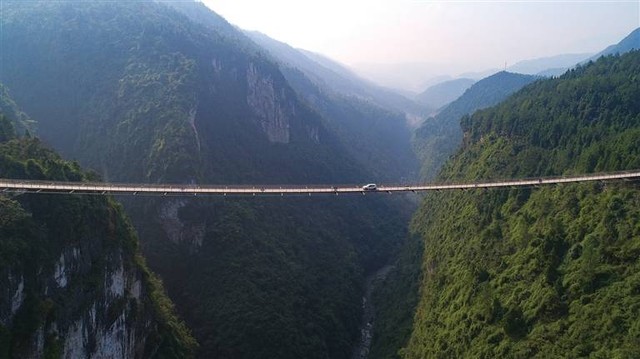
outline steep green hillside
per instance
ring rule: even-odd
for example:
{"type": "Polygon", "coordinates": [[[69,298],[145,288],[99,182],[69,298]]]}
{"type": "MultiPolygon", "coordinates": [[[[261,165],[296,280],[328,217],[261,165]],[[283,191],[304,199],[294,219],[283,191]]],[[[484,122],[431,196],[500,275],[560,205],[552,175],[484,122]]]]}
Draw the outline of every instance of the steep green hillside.
{"type": "Polygon", "coordinates": [[[464,94],[447,106],[437,115],[426,120],[414,133],[413,143],[415,151],[419,158],[422,165],[420,177],[425,180],[433,180],[444,163],[458,148],[462,139],[462,130],[460,126],[460,121],[463,116],[471,114],[476,110],[495,105],[526,85],[536,80],[535,76],[516,74],[503,71],[481,80],[471,86],[464,94]]]}
{"type": "MultiPolygon", "coordinates": [[[[63,154],[97,171],[108,181],[183,183],[280,184],[354,183],[375,181],[376,158],[363,161],[353,155],[355,148],[316,111],[298,96],[276,63],[216,14],[185,11],[209,11],[197,3],[176,12],[175,6],[152,2],[2,2],[3,70],[0,76],[20,104],[38,124],[39,135],[63,154]]],[[[397,203],[381,198],[339,196],[319,199],[244,198],[127,198],[122,200],[139,234],[142,248],[151,268],[161,276],[171,298],[200,343],[199,357],[256,358],[348,358],[357,335],[361,309],[361,283],[366,273],[386,263],[405,234],[406,219],[397,203]]],[[[363,136],[371,136],[368,128],[362,127],[363,136]]]]}
{"type": "Polygon", "coordinates": [[[421,265],[424,248],[420,235],[412,234],[407,240],[391,271],[386,279],[378,288],[374,294],[373,299],[376,314],[371,346],[368,359],[380,359],[399,358],[399,349],[404,347],[411,335],[415,311],[419,298],[419,290],[421,275],[421,265]]]}
{"type": "MultiPolygon", "coordinates": [[[[157,278],[149,271],[139,253],[137,239],[120,206],[108,198],[62,195],[2,194],[0,200],[0,358],[58,357],[167,358],[185,358],[193,355],[196,343],[182,322],[176,318],[172,306],[157,278]]],[[[76,163],[65,162],[34,138],[16,139],[10,122],[0,111],[0,178],[68,180],[77,181],[87,178],[76,163]]]]}
{"type": "MultiPolygon", "coordinates": [[[[545,358],[557,357],[632,358],[640,356],[640,190],[634,182],[565,185],[541,188],[437,193],[427,196],[413,221],[413,231],[424,239],[423,276],[411,339],[401,355],[406,358],[458,357],[545,358]]],[[[527,87],[498,106],[478,112],[463,121],[464,145],[457,155],[446,164],[440,176],[441,180],[474,180],[637,169],[640,165],[640,51],[623,56],[603,58],[596,63],[576,69],[557,79],[540,81],[527,87]]]]}

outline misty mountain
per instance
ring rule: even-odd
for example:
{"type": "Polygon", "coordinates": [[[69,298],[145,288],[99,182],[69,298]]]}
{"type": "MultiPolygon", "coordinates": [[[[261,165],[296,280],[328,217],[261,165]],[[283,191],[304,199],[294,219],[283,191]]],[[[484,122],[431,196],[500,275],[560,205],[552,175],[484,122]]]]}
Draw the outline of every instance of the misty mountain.
{"type": "Polygon", "coordinates": [[[321,55],[294,48],[258,32],[240,32],[221,17],[206,8],[203,4],[183,1],[167,3],[193,20],[233,40],[234,44],[253,53],[268,52],[274,61],[279,63],[283,74],[301,98],[306,99],[306,103],[321,115],[324,123],[336,133],[348,152],[371,172],[371,177],[379,181],[396,182],[402,179],[414,178],[417,169],[417,162],[410,145],[410,134],[404,112],[415,113],[425,110],[412,101],[394,92],[364,81],[349,70],[336,62],[321,55]],[[248,36],[254,42],[249,41],[244,35],[248,36]]]}
{"type": "Polygon", "coordinates": [[[464,92],[476,82],[475,80],[466,78],[456,79],[447,81],[431,86],[421,93],[416,96],[416,101],[425,105],[431,108],[438,109],[460,97],[464,92]]]}
{"type": "Polygon", "coordinates": [[[640,49],[640,27],[632,32],[618,43],[610,46],[595,55],[586,53],[582,54],[567,54],[530,60],[521,61],[509,67],[509,71],[526,74],[532,74],[546,77],[557,76],[561,75],[570,69],[581,63],[596,60],[603,56],[615,54],[622,54],[630,51],[634,49],[640,49]]]}
{"type": "MultiPolygon", "coordinates": [[[[401,112],[394,112],[381,107],[377,104],[358,95],[375,88],[367,86],[352,75],[345,78],[341,74],[348,74],[347,70],[335,72],[310,59],[308,53],[297,50],[258,33],[253,33],[252,38],[260,39],[259,43],[267,45],[270,53],[274,60],[279,62],[282,73],[295,91],[307,104],[321,115],[329,128],[338,135],[342,142],[348,144],[346,148],[350,155],[372,171],[373,177],[379,181],[394,182],[414,178],[417,172],[417,162],[410,143],[411,133],[407,124],[406,115],[401,112]]],[[[324,63],[333,63],[316,55],[311,55],[324,63]]],[[[333,68],[340,70],[339,66],[334,63],[333,68]]]]}
{"type": "Polygon", "coordinates": [[[360,81],[363,81],[371,85],[376,86],[376,85],[369,81],[358,76],[357,74],[347,67],[332,59],[324,55],[303,49],[296,49],[299,51],[310,59],[327,68],[331,70],[348,78],[353,77],[360,81]]]}
{"type": "Polygon", "coordinates": [[[618,54],[623,54],[632,50],[636,50],[640,49],[640,27],[633,31],[618,43],[610,46],[588,59],[591,60],[596,60],[603,56],[618,54]]]}
{"type": "Polygon", "coordinates": [[[580,54],[564,54],[553,56],[520,61],[513,65],[508,67],[509,72],[534,75],[541,75],[544,73],[550,73],[550,71],[555,74],[564,69],[560,74],[593,55],[592,53],[582,53],[580,54]]]}
{"type": "MultiPolygon", "coordinates": [[[[38,125],[38,136],[64,155],[101,174],[106,181],[171,183],[270,184],[358,183],[371,181],[377,168],[394,158],[356,157],[355,129],[337,127],[341,122],[329,116],[329,109],[358,114],[373,126],[401,121],[401,115],[391,116],[367,103],[346,101],[339,106],[315,106],[298,92],[308,78],[301,76],[294,87],[291,73],[284,74],[281,66],[243,34],[198,3],[110,2],[4,2],[2,19],[3,69],[0,76],[18,102],[38,125]]],[[[400,211],[401,205],[383,198],[339,197],[308,200],[303,197],[295,199],[187,198],[122,198],[139,236],[142,250],[151,268],[161,276],[169,295],[200,345],[198,357],[254,358],[348,358],[359,331],[363,275],[385,264],[405,235],[406,216],[400,211]]],[[[378,136],[382,131],[371,131],[369,126],[356,126],[362,138],[378,136]]]]}
{"type": "Polygon", "coordinates": [[[552,68],[536,73],[537,76],[544,77],[554,77],[559,76],[563,74],[570,69],[563,67],[561,68],[552,68]]]}
{"type": "Polygon", "coordinates": [[[415,94],[423,90],[430,85],[445,81],[451,78],[448,74],[452,72],[451,66],[421,62],[410,62],[408,63],[360,63],[353,66],[354,71],[358,74],[382,86],[400,90],[415,94]]]}
{"type": "Polygon", "coordinates": [[[447,106],[434,117],[429,118],[415,131],[413,141],[415,150],[421,161],[422,166],[421,173],[421,178],[427,180],[433,179],[446,159],[455,152],[462,140],[462,131],[460,125],[460,121],[463,116],[468,115],[480,109],[495,105],[526,85],[536,80],[537,76],[518,74],[502,71],[479,81],[474,84],[461,96],[447,106]]]}
{"type": "Polygon", "coordinates": [[[394,91],[379,86],[362,79],[338,63],[323,56],[306,51],[295,49],[287,44],[278,41],[258,32],[245,32],[250,38],[267,51],[279,61],[302,72],[317,85],[347,96],[359,97],[363,100],[372,102],[378,106],[415,115],[424,110],[420,105],[394,91]]]}

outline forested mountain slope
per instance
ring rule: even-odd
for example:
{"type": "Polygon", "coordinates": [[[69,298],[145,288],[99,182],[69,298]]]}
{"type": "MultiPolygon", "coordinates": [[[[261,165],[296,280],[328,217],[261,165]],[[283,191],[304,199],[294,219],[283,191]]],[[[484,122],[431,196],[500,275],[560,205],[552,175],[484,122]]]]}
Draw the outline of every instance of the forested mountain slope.
{"type": "Polygon", "coordinates": [[[490,76],[479,81],[472,85],[464,94],[444,108],[441,112],[434,117],[428,118],[414,133],[413,143],[415,151],[419,158],[422,165],[420,177],[425,180],[430,180],[434,178],[442,165],[458,148],[462,139],[462,130],[459,122],[463,116],[471,114],[476,110],[495,105],[526,85],[534,81],[538,77],[512,73],[502,71],[490,76]]]}
{"type": "MultiPolygon", "coordinates": [[[[139,252],[137,237],[119,205],[107,197],[83,197],[68,195],[2,194],[0,198],[0,358],[74,358],[78,357],[141,358],[187,358],[193,355],[196,343],[182,322],[175,317],[172,306],[159,281],[148,269],[139,252]]],[[[0,178],[75,181],[86,179],[88,175],[80,170],[77,164],[64,161],[34,138],[17,138],[3,106],[0,110],[0,178]]],[[[13,102],[3,97],[6,93],[2,95],[4,103],[13,102]]]]}
{"type": "MultiPolygon", "coordinates": [[[[68,157],[96,170],[108,181],[183,183],[275,184],[356,183],[374,181],[375,158],[366,163],[354,157],[351,145],[315,110],[299,97],[274,61],[215,14],[177,12],[173,6],[150,2],[4,2],[2,20],[3,70],[0,76],[22,107],[38,124],[38,135],[68,157]],[[215,26],[203,24],[213,18],[215,26]]],[[[159,198],[124,199],[151,268],[161,276],[169,294],[200,344],[199,357],[256,358],[345,358],[351,355],[351,346],[358,335],[361,306],[361,285],[364,274],[386,263],[405,233],[406,220],[396,203],[380,198],[340,198],[317,199],[159,198]]]]}
{"type": "MultiPolygon", "coordinates": [[[[575,357],[632,358],[640,355],[640,188],[633,182],[566,185],[542,188],[436,193],[426,196],[411,229],[424,240],[423,276],[411,339],[401,353],[404,358],[457,357],[545,358],[554,357],[575,357]]],[[[608,57],[571,71],[557,79],[542,80],[523,89],[498,106],[477,112],[463,120],[464,146],[444,167],[439,178],[443,180],[469,180],[530,177],[640,168],[640,51],[617,57],[608,57]]]]}

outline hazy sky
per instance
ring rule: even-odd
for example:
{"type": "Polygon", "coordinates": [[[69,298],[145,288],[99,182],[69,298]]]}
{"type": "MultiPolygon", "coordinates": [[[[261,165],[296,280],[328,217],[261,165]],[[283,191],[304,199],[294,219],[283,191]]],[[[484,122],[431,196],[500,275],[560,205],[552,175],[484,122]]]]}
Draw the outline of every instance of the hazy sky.
{"type": "Polygon", "coordinates": [[[622,1],[453,1],[362,0],[204,0],[205,4],[232,23],[244,29],[261,31],[271,37],[297,47],[324,54],[343,63],[357,67],[364,64],[430,63],[452,73],[503,67],[505,62],[512,64],[521,60],[567,53],[596,52],[618,41],[640,25],[640,0],[622,1]]]}

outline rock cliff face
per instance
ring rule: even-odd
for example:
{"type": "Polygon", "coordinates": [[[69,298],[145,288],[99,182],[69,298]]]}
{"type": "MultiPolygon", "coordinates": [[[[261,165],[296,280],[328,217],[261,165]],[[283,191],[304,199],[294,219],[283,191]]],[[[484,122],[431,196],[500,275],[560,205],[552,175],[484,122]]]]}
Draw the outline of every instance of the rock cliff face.
{"type": "MultiPolygon", "coordinates": [[[[137,239],[121,208],[109,198],[65,195],[24,194],[4,195],[0,196],[0,358],[149,358],[156,354],[160,357],[189,357],[195,343],[181,322],[176,319],[160,284],[148,270],[138,251],[137,239]]],[[[29,178],[63,180],[82,180],[85,176],[76,165],[65,162],[51,152],[42,148],[37,139],[12,139],[0,143],[0,178],[29,178]]],[[[0,125],[9,123],[0,109],[0,125]]],[[[12,134],[2,133],[0,137],[11,138],[12,134]]]]}
{"type": "Polygon", "coordinates": [[[135,250],[136,240],[118,208],[105,199],[62,198],[58,195],[47,198],[25,195],[11,199],[3,197],[0,202],[0,210],[5,210],[0,228],[0,237],[6,241],[0,248],[3,260],[0,266],[0,356],[16,358],[41,358],[48,355],[67,358],[146,358],[167,345],[163,341],[166,322],[158,308],[158,288],[135,250]],[[63,213],[68,205],[75,206],[88,216],[78,216],[78,212],[71,210],[69,215],[63,213]],[[53,222],[65,221],[56,228],[53,222]],[[57,198],[62,199],[60,206],[55,203],[57,198]],[[26,228],[35,228],[26,234],[26,228]],[[13,254],[10,249],[11,245],[15,246],[13,254]],[[105,220],[97,216],[107,215],[105,220]]]}
{"type": "Polygon", "coordinates": [[[266,77],[259,72],[252,62],[247,69],[247,83],[248,87],[247,102],[250,107],[258,119],[261,127],[266,134],[270,142],[279,143],[288,143],[290,138],[289,125],[289,118],[292,114],[295,115],[295,108],[293,104],[288,102],[283,88],[278,92],[274,87],[273,81],[270,77],[266,77]]]}
{"type": "Polygon", "coordinates": [[[95,268],[91,263],[100,261],[96,252],[101,246],[97,243],[88,243],[75,247],[62,247],[59,259],[53,266],[46,264],[36,270],[41,274],[37,278],[33,278],[23,269],[7,268],[0,276],[3,282],[2,297],[12,299],[2,303],[2,314],[0,321],[4,327],[15,327],[19,325],[16,321],[28,311],[30,303],[25,301],[27,295],[47,306],[53,317],[37,324],[37,328],[23,344],[21,349],[12,354],[27,357],[41,358],[45,351],[57,351],[67,358],[105,357],[114,358],[134,358],[143,356],[144,343],[149,333],[144,330],[154,325],[148,309],[141,304],[144,302],[141,271],[131,268],[125,269],[123,253],[111,253],[103,268],[95,268]],[[99,285],[103,288],[92,299],[80,286],[84,277],[91,275],[91,271],[103,271],[99,285]],[[82,307],[89,310],[79,312],[82,307]],[[29,288],[29,293],[25,293],[25,288],[29,288]],[[97,244],[97,248],[90,248],[97,244]]]}
{"type": "Polygon", "coordinates": [[[206,230],[206,221],[200,222],[187,222],[181,219],[179,215],[180,210],[188,206],[189,201],[185,199],[177,199],[179,200],[166,201],[161,204],[157,215],[160,226],[167,237],[167,239],[176,244],[184,244],[191,251],[195,251],[202,246],[206,230]]]}

